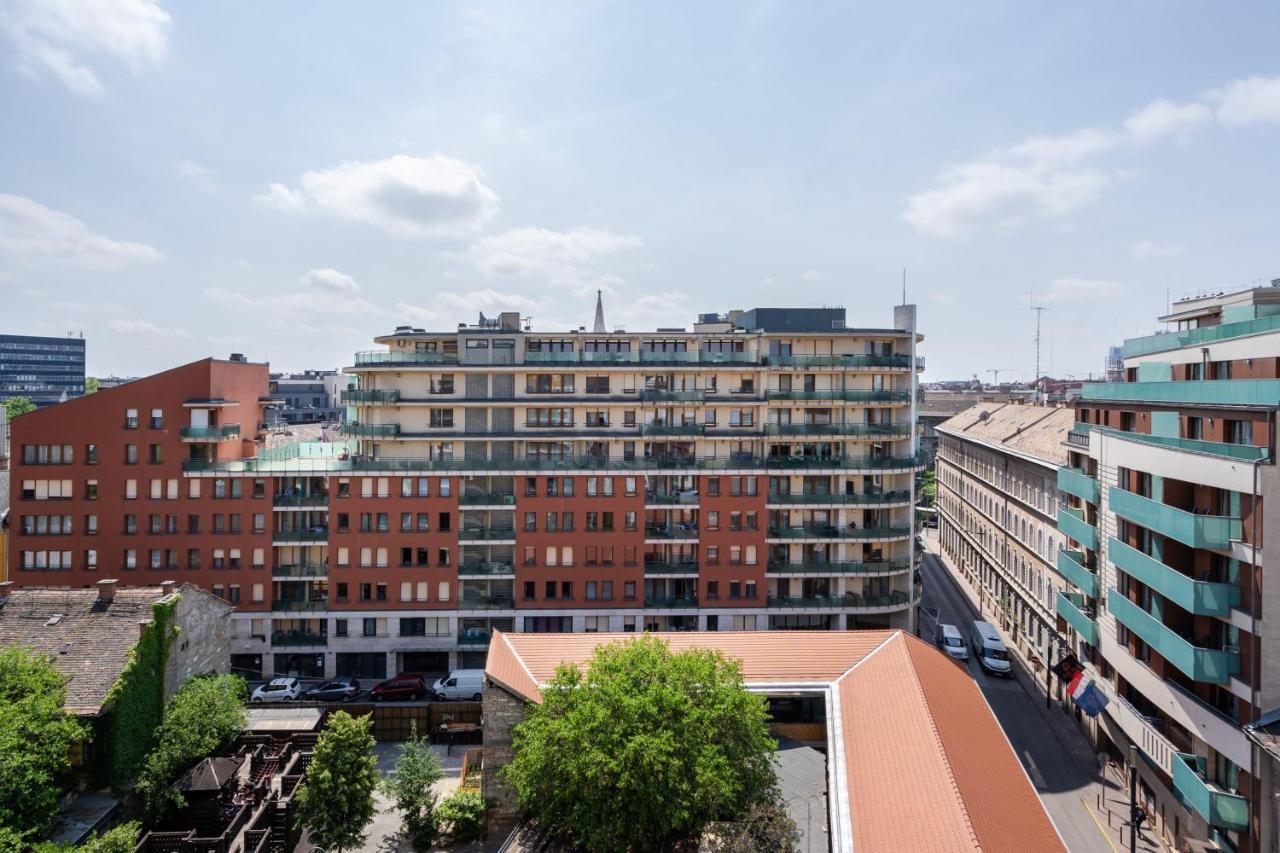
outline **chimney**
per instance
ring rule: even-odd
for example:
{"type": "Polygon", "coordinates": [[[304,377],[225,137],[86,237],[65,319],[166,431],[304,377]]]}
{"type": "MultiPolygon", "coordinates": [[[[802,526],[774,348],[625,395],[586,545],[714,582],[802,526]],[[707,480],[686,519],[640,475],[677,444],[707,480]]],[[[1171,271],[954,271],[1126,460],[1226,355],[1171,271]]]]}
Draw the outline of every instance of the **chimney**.
{"type": "Polygon", "coordinates": [[[160,585],[162,596],[166,596],[171,595],[176,592],[177,582],[172,580],[161,581],[160,585]]]}
{"type": "Polygon", "coordinates": [[[117,586],[118,581],[115,579],[104,579],[97,582],[98,594],[98,600],[103,603],[110,603],[113,601],[117,586]]]}

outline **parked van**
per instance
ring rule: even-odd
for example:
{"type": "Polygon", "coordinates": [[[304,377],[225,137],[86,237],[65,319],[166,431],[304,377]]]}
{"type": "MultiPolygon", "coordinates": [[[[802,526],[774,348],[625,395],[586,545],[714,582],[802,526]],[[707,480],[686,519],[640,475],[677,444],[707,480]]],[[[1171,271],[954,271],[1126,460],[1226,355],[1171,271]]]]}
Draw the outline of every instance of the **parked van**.
{"type": "Polygon", "coordinates": [[[969,653],[960,631],[955,625],[939,623],[935,633],[935,645],[956,660],[965,661],[969,660],[969,653]]]}
{"type": "Polygon", "coordinates": [[[477,669],[451,671],[448,676],[437,680],[433,686],[433,691],[438,698],[444,699],[481,701],[484,678],[484,670],[477,669]]]}
{"type": "Polygon", "coordinates": [[[970,640],[973,651],[983,669],[993,674],[1007,676],[1011,675],[1011,662],[1009,654],[996,628],[988,622],[978,620],[973,623],[970,640]]]}

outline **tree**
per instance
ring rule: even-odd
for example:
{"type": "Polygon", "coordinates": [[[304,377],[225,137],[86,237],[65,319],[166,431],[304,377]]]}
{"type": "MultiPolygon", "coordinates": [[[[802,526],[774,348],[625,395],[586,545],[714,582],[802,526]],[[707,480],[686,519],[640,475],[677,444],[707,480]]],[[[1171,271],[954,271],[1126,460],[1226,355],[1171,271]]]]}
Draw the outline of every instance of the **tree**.
{"type": "Polygon", "coordinates": [[[926,469],[922,474],[919,492],[922,501],[928,505],[932,505],[936,498],[936,475],[933,469],[926,469]]]}
{"type": "Polygon", "coordinates": [[[420,849],[428,847],[434,839],[437,831],[436,807],[438,798],[432,787],[444,776],[441,763],[429,743],[418,737],[416,724],[411,724],[411,733],[395,763],[394,774],[382,782],[384,791],[404,814],[404,826],[415,847],[420,849]]]}
{"type": "Polygon", "coordinates": [[[440,825],[448,827],[451,842],[455,843],[469,841],[481,838],[484,831],[484,822],[488,804],[480,792],[456,790],[440,803],[436,812],[440,825]]]}
{"type": "Polygon", "coordinates": [[[21,836],[36,837],[49,834],[56,820],[62,777],[70,771],[72,750],[89,735],[88,729],[64,711],[65,679],[48,660],[31,650],[11,647],[0,651],[0,825],[21,836]]]}
{"type": "Polygon", "coordinates": [[[247,689],[243,679],[234,675],[193,677],[169,700],[157,736],[156,745],[148,755],[137,780],[137,791],[142,796],[148,816],[153,820],[161,819],[186,803],[181,795],[171,784],[193,764],[229,744],[243,729],[247,689]]]}
{"type": "Polygon", "coordinates": [[[5,403],[8,420],[11,421],[18,416],[35,410],[36,406],[29,398],[21,396],[17,396],[6,399],[5,403]]]}
{"type": "Polygon", "coordinates": [[[86,377],[85,382],[85,395],[93,394],[100,390],[100,380],[95,377],[86,377]]]}
{"type": "Polygon", "coordinates": [[[758,802],[749,808],[746,813],[734,821],[717,827],[718,844],[712,847],[720,853],[794,853],[799,850],[800,834],[795,822],[788,816],[780,797],[775,797],[758,802]]]}
{"type": "Polygon", "coordinates": [[[379,782],[373,748],[376,743],[371,732],[372,720],[370,716],[354,717],[342,710],[333,715],[318,741],[304,781],[296,794],[298,826],[309,828],[312,845],[339,851],[355,847],[363,842],[366,829],[373,818],[375,809],[374,792],[379,782]]]}
{"type": "Polygon", "coordinates": [[[521,807],[538,817],[543,825],[558,829],[592,851],[654,850],[669,842],[696,835],[707,822],[734,820],[757,802],[774,797],[776,774],[765,700],[744,690],[740,664],[711,649],[691,649],[674,655],[662,639],[644,636],[633,641],[600,646],[584,671],[564,665],[514,731],[514,759],[501,772],[516,789],[521,807]]]}

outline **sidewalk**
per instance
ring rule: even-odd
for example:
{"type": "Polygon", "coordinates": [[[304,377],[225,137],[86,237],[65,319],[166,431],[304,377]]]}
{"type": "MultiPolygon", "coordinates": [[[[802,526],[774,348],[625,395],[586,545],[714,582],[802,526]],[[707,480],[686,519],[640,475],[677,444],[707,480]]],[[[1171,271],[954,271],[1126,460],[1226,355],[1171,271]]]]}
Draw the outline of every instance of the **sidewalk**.
{"type": "MultiPolygon", "coordinates": [[[[1128,815],[1129,805],[1127,771],[1123,765],[1108,763],[1104,779],[1100,779],[1099,761],[1089,737],[1074,718],[1074,707],[1056,698],[1050,699],[1051,708],[1046,708],[1045,698],[1046,690],[1043,663],[1038,671],[1003,629],[992,613],[981,608],[979,597],[958,572],[950,559],[941,553],[936,536],[927,532],[923,538],[927,557],[935,560],[954,588],[960,592],[974,611],[981,616],[989,616],[1004,640],[1013,661],[1013,672],[1019,684],[1032,700],[1045,726],[1060,744],[1064,753],[1095,781],[1077,792],[1080,802],[1117,853],[1127,852],[1129,842],[1128,815]]],[[[1149,827],[1138,839],[1137,849],[1149,853],[1166,853],[1171,850],[1149,827]]],[[[1055,678],[1055,694],[1061,690],[1055,678]]]]}

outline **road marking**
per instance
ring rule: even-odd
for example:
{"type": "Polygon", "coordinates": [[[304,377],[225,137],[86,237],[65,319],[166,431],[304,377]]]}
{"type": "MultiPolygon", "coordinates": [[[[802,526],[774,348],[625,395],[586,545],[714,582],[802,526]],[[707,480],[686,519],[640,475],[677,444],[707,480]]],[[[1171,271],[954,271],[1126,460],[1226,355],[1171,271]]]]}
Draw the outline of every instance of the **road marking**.
{"type": "Polygon", "coordinates": [[[1039,789],[1046,790],[1048,786],[1033,757],[1030,750],[1024,750],[1023,754],[1026,765],[1033,782],[1039,789]]]}
{"type": "Polygon", "coordinates": [[[1080,800],[1088,813],[1108,844],[1115,853],[1121,853],[1113,841],[1109,833],[1102,825],[1093,809],[1087,802],[1083,796],[1080,796],[1080,800]]]}

